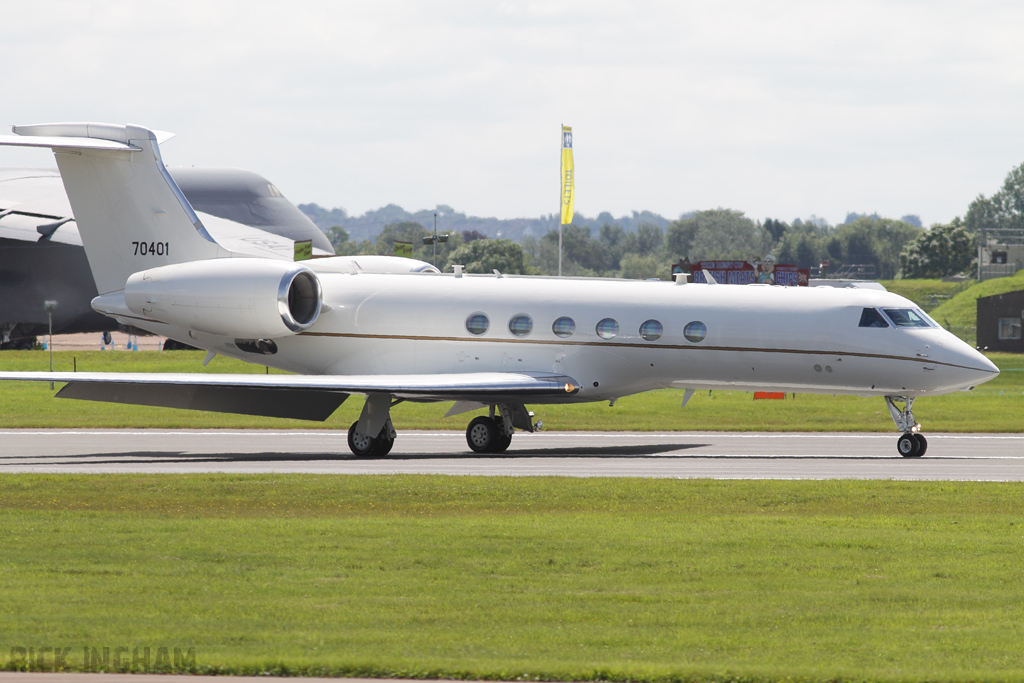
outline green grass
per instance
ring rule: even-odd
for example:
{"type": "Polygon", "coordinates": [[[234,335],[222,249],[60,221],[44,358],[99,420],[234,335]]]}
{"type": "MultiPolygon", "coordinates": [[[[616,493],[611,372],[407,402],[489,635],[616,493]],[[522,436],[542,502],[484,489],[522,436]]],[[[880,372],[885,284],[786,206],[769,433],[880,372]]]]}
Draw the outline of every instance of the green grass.
{"type": "Polygon", "coordinates": [[[983,297],[1024,289],[1024,269],[1011,277],[991,279],[975,284],[928,313],[940,324],[947,327],[972,344],[976,339],[977,313],[977,299],[983,297]]]}
{"type": "Polygon", "coordinates": [[[913,482],[740,482],[535,478],[170,475],[0,475],[0,663],[12,647],[70,646],[69,666],[81,668],[83,647],[194,647],[198,670],[226,673],[285,673],[551,680],[1024,681],[1024,585],[1020,582],[1024,503],[1020,484],[913,482]]]}
{"type": "MultiPolygon", "coordinates": [[[[552,430],[733,431],[890,431],[894,427],[881,398],[801,394],[781,400],[753,401],[752,394],[744,392],[702,392],[695,395],[685,409],[681,409],[683,390],[662,390],[624,397],[611,408],[607,403],[531,406],[547,428],[552,430]]],[[[363,403],[362,397],[353,397],[324,423],[70,400],[54,400],[47,383],[0,382],[0,428],[286,428],[346,430],[357,418],[363,403]]],[[[929,431],[972,432],[1020,432],[1024,423],[1024,356],[1013,354],[989,354],[1004,373],[973,391],[919,399],[915,404],[915,414],[929,431]]],[[[89,352],[55,352],[55,370],[70,370],[76,358],[78,371],[215,372],[263,372],[264,368],[221,357],[202,368],[203,352],[89,352]]],[[[391,411],[397,429],[464,429],[473,414],[443,418],[451,403],[425,404],[401,403],[391,411]]],[[[48,368],[46,352],[0,352],[0,366],[5,370],[40,370],[48,368]]]]}
{"type": "Polygon", "coordinates": [[[940,279],[900,279],[879,281],[889,291],[908,298],[927,312],[932,310],[966,289],[965,285],[971,283],[953,282],[944,282],[940,279]]]}

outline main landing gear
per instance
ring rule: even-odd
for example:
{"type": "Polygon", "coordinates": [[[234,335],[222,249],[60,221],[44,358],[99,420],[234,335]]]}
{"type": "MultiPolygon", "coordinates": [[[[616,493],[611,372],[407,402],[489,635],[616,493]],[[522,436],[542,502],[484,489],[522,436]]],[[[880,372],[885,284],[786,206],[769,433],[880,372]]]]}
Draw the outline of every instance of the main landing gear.
{"type": "Polygon", "coordinates": [[[489,416],[480,416],[472,420],[466,430],[466,437],[469,447],[476,453],[498,454],[506,451],[510,445],[516,429],[532,432],[543,428],[543,423],[538,421],[535,425],[532,421],[533,413],[529,411],[521,404],[499,404],[489,406],[489,416]],[[496,416],[496,408],[501,411],[496,416]]]}
{"type": "Polygon", "coordinates": [[[348,445],[353,454],[360,458],[371,457],[384,457],[391,451],[396,437],[396,433],[389,419],[376,437],[371,438],[357,430],[358,421],[352,424],[348,432],[348,445]]]}
{"type": "Polygon", "coordinates": [[[368,395],[359,419],[348,430],[348,444],[352,453],[358,458],[384,457],[392,450],[396,436],[396,432],[390,418],[390,408],[397,404],[401,399],[393,402],[389,394],[374,394],[368,395]]]}
{"type": "Polygon", "coordinates": [[[900,431],[904,432],[897,441],[897,450],[902,457],[909,458],[921,457],[926,453],[928,444],[924,435],[920,433],[921,425],[917,423],[912,411],[914,397],[894,396],[886,396],[885,400],[893,420],[900,431]],[[897,407],[896,402],[903,402],[903,408],[897,407]]]}
{"type": "MultiPolygon", "coordinates": [[[[479,416],[471,421],[466,431],[467,444],[475,453],[488,454],[504,453],[509,447],[516,429],[531,432],[543,429],[543,422],[532,423],[533,413],[527,410],[523,404],[503,404],[489,405],[488,416],[479,416]]],[[[393,401],[388,394],[368,395],[359,419],[348,429],[348,445],[353,454],[359,458],[385,457],[391,450],[397,437],[390,417],[390,409],[403,399],[393,401]]],[[[453,415],[485,407],[484,404],[466,401],[456,403],[447,415],[453,415]]]]}

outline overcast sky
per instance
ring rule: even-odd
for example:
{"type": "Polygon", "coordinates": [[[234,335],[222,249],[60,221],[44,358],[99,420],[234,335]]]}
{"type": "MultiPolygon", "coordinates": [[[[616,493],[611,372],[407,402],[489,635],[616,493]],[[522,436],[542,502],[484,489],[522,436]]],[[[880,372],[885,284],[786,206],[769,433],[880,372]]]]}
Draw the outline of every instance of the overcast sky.
{"type": "MultiPolygon", "coordinates": [[[[727,207],[759,219],[820,216],[836,224],[851,210],[896,217],[913,212],[928,225],[962,215],[974,196],[997,191],[1008,171],[1024,161],[1024,4],[1009,2],[797,2],[630,2],[345,1],[226,1],[120,2],[0,0],[0,124],[80,120],[132,123],[177,133],[162,149],[169,165],[237,166],[265,174],[295,203],[312,202],[356,214],[394,202],[411,211],[446,204],[476,216],[523,217],[558,211],[559,124],[573,125],[577,179],[576,210],[586,215],[648,209],[673,218],[688,210],[727,207]]],[[[53,165],[49,152],[0,148],[0,165],[53,165]]]]}

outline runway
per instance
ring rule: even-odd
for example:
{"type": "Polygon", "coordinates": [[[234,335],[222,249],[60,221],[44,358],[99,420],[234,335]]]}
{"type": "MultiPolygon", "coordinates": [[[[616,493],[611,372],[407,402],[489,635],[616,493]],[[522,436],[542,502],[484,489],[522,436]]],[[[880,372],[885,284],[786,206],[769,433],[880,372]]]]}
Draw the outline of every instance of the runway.
{"type": "Polygon", "coordinates": [[[463,432],[401,431],[389,457],[357,461],[348,451],[345,433],[328,431],[141,430],[0,430],[0,472],[93,473],[206,473],[429,474],[470,475],[751,479],[870,479],[1024,481],[1024,434],[928,434],[929,448],[926,457],[907,460],[896,455],[896,434],[732,433],[710,432],[561,432],[517,434],[507,454],[482,458],[468,450],[463,432]]]}

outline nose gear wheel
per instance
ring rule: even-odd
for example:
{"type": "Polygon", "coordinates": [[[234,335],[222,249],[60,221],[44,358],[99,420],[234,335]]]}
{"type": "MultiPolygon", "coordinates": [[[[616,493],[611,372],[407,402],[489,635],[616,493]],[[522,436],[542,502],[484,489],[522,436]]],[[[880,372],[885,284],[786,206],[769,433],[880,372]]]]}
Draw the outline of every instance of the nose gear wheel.
{"type": "Polygon", "coordinates": [[[921,425],[916,420],[912,411],[912,406],[914,402],[914,397],[895,396],[886,396],[885,400],[893,420],[899,430],[904,432],[897,441],[897,451],[903,458],[914,458],[923,456],[927,450],[927,439],[919,432],[921,425]],[[896,405],[897,402],[903,402],[903,409],[896,405]]]}

